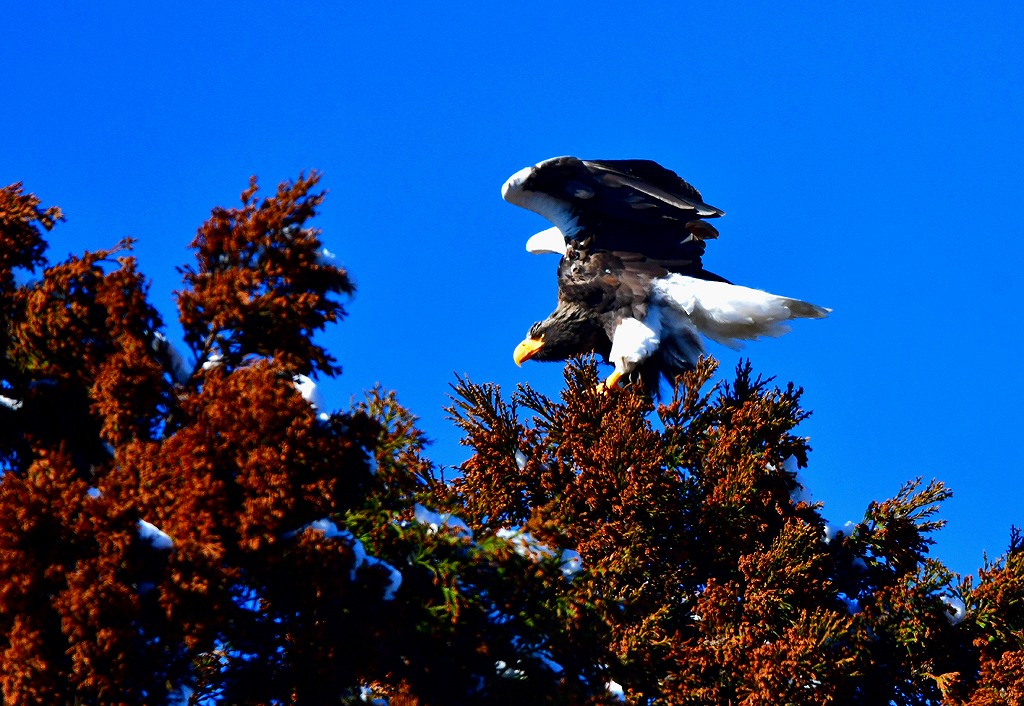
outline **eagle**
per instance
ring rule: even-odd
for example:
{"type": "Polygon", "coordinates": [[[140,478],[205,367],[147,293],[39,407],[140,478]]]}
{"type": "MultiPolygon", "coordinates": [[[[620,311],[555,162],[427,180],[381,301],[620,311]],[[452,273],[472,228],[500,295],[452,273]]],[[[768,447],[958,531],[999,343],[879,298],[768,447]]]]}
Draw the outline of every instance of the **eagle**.
{"type": "Polygon", "coordinates": [[[622,379],[639,378],[655,395],[663,378],[670,383],[678,374],[693,369],[705,351],[704,338],[737,349],[743,341],[765,336],[778,336],[790,330],[786,322],[798,318],[824,318],[831,309],[732,283],[702,267],[706,241],[718,238],[718,230],[706,220],[723,216],[725,212],[704,202],[700,192],[674,172],[650,160],[585,160],[563,155],[517,171],[502,186],[503,199],[541,215],[554,225],[527,240],[530,253],[559,253],[557,306],[545,320],[535,323],[513,353],[517,366],[530,359],[544,361],[563,360],[579,353],[597,353],[615,367],[603,384],[614,389],[622,379]]]}

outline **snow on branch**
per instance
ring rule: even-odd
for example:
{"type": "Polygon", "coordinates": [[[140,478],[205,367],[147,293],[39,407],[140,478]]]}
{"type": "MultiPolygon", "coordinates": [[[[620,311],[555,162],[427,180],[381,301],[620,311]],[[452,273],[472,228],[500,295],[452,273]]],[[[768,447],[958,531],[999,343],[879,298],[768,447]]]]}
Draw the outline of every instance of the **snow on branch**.
{"type": "MultiPolygon", "coordinates": [[[[557,557],[555,551],[536,539],[528,532],[504,528],[497,531],[496,536],[510,542],[518,555],[536,561],[557,557]]],[[[560,569],[564,577],[571,581],[582,569],[582,559],[577,551],[569,549],[564,549],[557,556],[560,561],[560,569]]]]}
{"type": "Polygon", "coordinates": [[[145,520],[140,519],[138,522],[138,534],[140,538],[148,542],[154,548],[158,550],[168,550],[173,548],[174,543],[171,537],[151,523],[145,520]]]}
{"type": "Polygon", "coordinates": [[[428,526],[431,532],[437,532],[442,528],[448,528],[456,537],[463,537],[473,540],[473,532],[465,521],[449,513],[437,513],[420,504],[416,504],[414,510],[414,517],[417,522],[428,526]]]}
{"type": "Polygon", "coordinates": [[[350,580],[355,580],[359,569],[365,566],[370,567],[379,567],[388,573],[388,580],[384,587],[383,600],[389,601],[394,599],[396,594],[402,583],[402,575],[400,571],[383,560],[368,554],[363,543],[348,530],[339,528],[332,520],[325,518],[310,523],[294,531],[285,533],[284,538],[292,538],[305,531],[310,530],[321,532],[328,539],[338,539],[348,542],[354,554],[353,566],[350,571],[350,580]]]}

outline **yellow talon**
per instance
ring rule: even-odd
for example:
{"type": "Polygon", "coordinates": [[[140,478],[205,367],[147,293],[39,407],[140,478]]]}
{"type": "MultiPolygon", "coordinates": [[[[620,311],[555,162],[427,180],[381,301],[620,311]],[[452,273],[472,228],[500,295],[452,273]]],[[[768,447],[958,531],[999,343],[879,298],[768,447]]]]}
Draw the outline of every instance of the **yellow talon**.
{"type": "Polygon", "coordinates": [[[618,383],[623,374],[624,373],[616,368],[608,377],[603,384],[604,388],[607,390],[615,389],[618,387],[618,383]]]}

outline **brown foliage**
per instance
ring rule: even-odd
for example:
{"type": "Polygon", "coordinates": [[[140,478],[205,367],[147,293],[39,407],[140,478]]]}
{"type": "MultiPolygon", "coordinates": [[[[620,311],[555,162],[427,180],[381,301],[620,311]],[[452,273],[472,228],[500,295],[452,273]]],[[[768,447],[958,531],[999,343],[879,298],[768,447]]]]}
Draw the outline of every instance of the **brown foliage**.
{"type": "MultiPolygon", "coordinates": [[[[608,396],[595,393],[596,372],[591,364],[569,365],[561,401],[556,403],[523,386],[507,404],[493,386],[460,383],[452,413],[476,453],[454,484],[478,534],[505,524],[519,525],[553,547],[572,547],[581,553],[585,569],[565,590],[566,598],[584,609],[564,624],[564,633],[592,649],[590,661],[606,664],[611,677],[625,686],[630,703],[820,704],[953,703],[973,685],[998,682],[1001,696],[1014,693],[994,660],[1011,661],[1021,633],[993,651],[994,661],[979,663],[972,619],[956,624],[941,597],[955,592],[951,573],[927,555],[931,533],[943,523],[932,516],[949,493],[940,483],[907,483],[893,499],[871,504],[861,522],[849,533],[828,533],[818,508],[794,496],[797,482],[783,460],[806,464],[808,446],[793,430],[806,415],[799,407],[800,390],[774,388],[741,365],[734,382],[710,387],[714,365],[707,361],[682,379],[673,399],[656,410],[662,429],[651,426],[647,397],[630,390],[608,396]],[[523,407],[534,415],[527,423],[516,413],[523,407]]],[[[1016,585],[1008,593],[1019,601],[1024,592],[1016,585]]],[[[1003,605],[992,612],[1006,617],[1013,612],[1003,605]]]]}
{"type": "Polygon", "coordinates": [[[323,348],[310,342],[313,333],[343,317],[344,309],[330,294],[351,294],[354,289],[344,270],[322,262],[318,231],[304,227],[323,200],[323,193],[309,193],[320,178],[315,172],[292,183],[281,183],[275,196],[256,203],[257,184],[254,177],[241,196],[242,208],[216,208],[190,245],[195,249],[197,265],[183,268],[186,289],[178,293],[180,319],[186,333],[186,341],[206,359],[215,352],[233,369],[249,355],[271,357],[284,367],[306,375],[315,370],[333,375],[340,370],[323,348]]]}
{"type": "Polygon", "coordinates": [[[335,374],[340,368],[312,336],[345,313],[337,298],[353,292],[347,273],[324,257],[318,231],[306,225],[323,201],[313,172],[258,202],[254,179],[237,209],[216,208],[193,240],[196,262],[185,269],[177,302],[192,360],[176,358],[126,242],[48,266],[42,233],[62,217],[16,185],[0,191],[0,548],[0,686],[5,704],[360,703],[372,695],[397,704],[617,704],[606,684],[618,681],[628,702],[640,704],[1014,704],[1024,700],[1024,552],[1016,531],[1005,558],[960,581],[927,555],[938,507],[950,494],[940,482],[909,482],[890,500],[872,503],[852,531],[834,533],[814,505],[800,499],[793,466],[806,467],[810,446],[795,430],[805,416],[797,387],[777,388],[742,364],[730,382],[714,382],[715,364],[707,360],[677,382],[672,399],[656,407],[640,389],[600,393],[594,361],[572,361],[558,401],[523,385],[506,400],[495,386],[458,381],[450,413],[474,453],[447,485],[424,455],[425,438],[393,395],[376,390],[346,412],[313,408],[296,387],[299,375],[335,374]],[[41,267],[42,279],[19,285],[14,271],[41,267]],[[963,600],[962,615],[946,603],[963,600]]]}

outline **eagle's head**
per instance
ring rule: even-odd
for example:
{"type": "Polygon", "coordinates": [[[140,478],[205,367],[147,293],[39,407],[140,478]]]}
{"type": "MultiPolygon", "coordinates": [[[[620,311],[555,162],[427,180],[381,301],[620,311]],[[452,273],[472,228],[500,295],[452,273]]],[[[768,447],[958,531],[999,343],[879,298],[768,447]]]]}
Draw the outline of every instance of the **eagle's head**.
{"type": "Polygon", "coordinates": [[[603,326],[600,318],[594,311],[579,305],[561,303],[548,318],[532,325],[526,337],[515,349],[513,357],[518,366],[527,360],[550,361],[562,361],[579,354],[595,352],[607,357],[611,348],[611,341],[603,326]]]}

